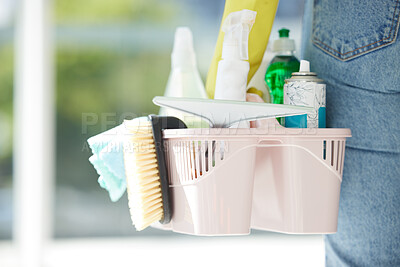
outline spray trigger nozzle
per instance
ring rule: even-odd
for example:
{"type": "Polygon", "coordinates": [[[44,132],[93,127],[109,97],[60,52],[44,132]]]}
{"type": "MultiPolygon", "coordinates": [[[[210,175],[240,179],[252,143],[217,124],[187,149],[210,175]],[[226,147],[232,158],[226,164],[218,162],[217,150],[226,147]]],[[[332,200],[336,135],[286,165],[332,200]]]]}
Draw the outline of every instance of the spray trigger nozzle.
{"type": "Polygon", "coordinates": [[[257,12],[251,10],[243,9],[243,10],[235,12],[230,13],[226,18],[222,26],[222,30],[225,34],[224,39],[223,58],[228,57],[234,57],[239,58],[242,60],[248,60],[248,44],[249,34],[253,24],[254,24],[257,12]]]}

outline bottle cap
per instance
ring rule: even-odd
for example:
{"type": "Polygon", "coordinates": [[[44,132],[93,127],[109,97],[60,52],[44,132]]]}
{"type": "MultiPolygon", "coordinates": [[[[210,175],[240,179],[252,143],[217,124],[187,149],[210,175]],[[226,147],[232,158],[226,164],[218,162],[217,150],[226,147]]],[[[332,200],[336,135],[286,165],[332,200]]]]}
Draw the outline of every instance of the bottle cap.
{"type": "Polygon", "coordinates": [[[278,31],[279,32],[279,36],[280,38],[274,41],[273,44],[273,49],[272,47],[273,52],[283,52],[288,51],[286,52],[291,52],[295,51],[295,43],[293,39],[289,39],[289,34],[290,30],[285,28],[283,28],[278,31]]]}
{"type": "Polygon", "coordinates": [[[176,29],[174,41],[173,51],[171,55],[171,62],[172,68],[177,67],[187,67],[196,66],[196,59],[193,44],[193,37],[190,28],[186,27],[179,27],[176,29]]]}
{"type": "Polygon", "coordinates": [[[289,34],[290,30],[285,28],[283,28],[278,31],[279,32],[279,36],[280,38],[285,37],[289,37],[289,34]]]}

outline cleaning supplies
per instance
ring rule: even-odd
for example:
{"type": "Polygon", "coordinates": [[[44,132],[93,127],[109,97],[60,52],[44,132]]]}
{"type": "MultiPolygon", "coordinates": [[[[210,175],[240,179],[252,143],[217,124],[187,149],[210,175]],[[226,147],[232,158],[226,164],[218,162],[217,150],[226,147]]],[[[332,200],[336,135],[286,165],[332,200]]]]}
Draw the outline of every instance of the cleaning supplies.
{"type": "Polygon", "coordinates": [[[248,61],[248,39],[251,28],[255,21],[256,15],[256,11],[244,10],[233,12],[227,16],[222,26],[222,30],[225,34],[222,51],[222,59],[219,61],[215,87],[215,92],[214,99],[220,99],[231,100],[246,101],[247,78],[250,66],[248,61]]]}
{"type": "Polygon", "coordinates": [[[89,159],[89,160],[96,170],[99,175],[98,182],[100,186],[108,191],[111,200],[114,202],[118,201],[124,193],[126,189],[126,183],[123,156],[123,141],[121,135],[123,131],[123,125],[120,125],[107,131],[92,137],[87,140],[93,154],[89,159]]]}
{"type": "Polygon", "coordinates": [[[297,58],[293,54],[295,50],[295,43],[293,39],[289,39],[289,30],[284,28],[279,30],[279,39],[274,41],[273,46],[273,52],[277,53],[275,57],[272,60],[266,72],[265,77],[265,81],[269,88],[271,97],[272,103],[279,104],[283,104],[283,89],[285,80],[291,77],[292,72],[295,72],[299,69],[300,63],[297,58]]]}
{"type": "MultiPolygon", "coordinates": [[[[176,30],[173,51],[171,55],[171,70],[164,96],[174,97],[208,98],[197,67],[196,58],[193,46],[193,39],[191,30],[187,27],[178,27],[176,30]]],[[[186,123],[188,127],[200,127],[205,125],[197,118],[183,114],[174,110],[161,108],[160,111],[160,115],[165,115],[178,117],[186,123]]]]}
{"type": "Polygon", "coordinates": [[[149,117],[143,117],[124,121],[124,125],[126,129],[124,145],[124,157],[127,185],[129,205],[132,221],[138,231],[143,230],[151,224],[158,221],[165,224],[170,222],[171,218],[171,207],[168,193],[169,189],[168,177],[165,160],[165,151],[162,139],[162,130],[167,129],[171,129],[186,128],[186,126],[179,118],[150,115],[149,117]]]}
{"type": "Polygon", "coordinates": [[[265,118],[272,118],[282,116],[290,116],[312,112],[313,108],[278,104],[262,103],[238,101],[227,100],[205,99],[175,98],[163,97],[158,96],[153,99],[153,103],[159,106],[168,107],[192,114],[203,118],[209,122],[211,127],[218,128],[226,128],[241,121],[250,121],[265,118]]]}
{"type": "MultiPolygon", "coordinates": [[[[257,14],[257,22],[253,27],[249,37],[249,57],[250,69],[248,74],[247,81],[250,81],[254,74],[257,70],[262,60],[269,38],[279,0],[245,0],[247,1],[239,0],[225,0],[225,6],[224,13],[221,21],[224,22],[227,16],[233,12],[245,9],[254,10],[257,14]]],[[[222,30],[223,23],[221,23],[221,28],[219,34],[212,61],[208,72],[206,86],[207,92],[210,98],[214,98],[218,63],[221,59],[223,42],[224,40],[224,34],[222,30]]]]}
{"type": "Polygon", "coordinates": [[[325,112],[326,102],[326,86],[321,79],[317,78],[317,74],[314,72],[310,72],[310,66],[309,62],[305,60],[301,60],[300,68],[299,72],[294,72],[291,78],[285,81],[284,90],[284,104],[307,106],[313,108],[312,112],[307,113],[307,115],[294,116],[285,118],[285,126],[292,128],[326,128],[326,116],[325,112]]]}

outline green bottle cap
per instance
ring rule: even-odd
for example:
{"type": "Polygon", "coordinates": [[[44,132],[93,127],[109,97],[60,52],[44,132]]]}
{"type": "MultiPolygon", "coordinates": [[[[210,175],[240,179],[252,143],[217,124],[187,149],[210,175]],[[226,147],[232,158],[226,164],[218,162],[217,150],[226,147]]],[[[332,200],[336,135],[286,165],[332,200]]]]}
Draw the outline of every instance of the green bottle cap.
{"type": "Polygon", "coordinates": [[[289,37],[289,34],[290,30],[285,28],[283,28],[278,31],[279,32],[279,36],[280,38],[285,37],[289,37]]]}

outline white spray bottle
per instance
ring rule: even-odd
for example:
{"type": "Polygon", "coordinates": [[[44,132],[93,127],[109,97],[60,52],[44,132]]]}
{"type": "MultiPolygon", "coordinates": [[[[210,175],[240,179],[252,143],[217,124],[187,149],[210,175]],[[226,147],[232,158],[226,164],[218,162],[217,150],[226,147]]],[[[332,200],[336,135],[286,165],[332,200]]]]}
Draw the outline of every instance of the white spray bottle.
{"type": "MultiPolygon", "coordinates": [[[[229,100],[246,101],[247,79],[250,66],[248,61],[248,44],[249,34],[253,24],[254,24],[257,12],[245,9],[240,11],[230,13],[226,18],[222,26],[222,31],[225,32],[222,50],[222,58],[218,64],[214,99],[229,100]]],[[[249,128],[249,122],[241,122],[230,127],[249,128]]]]}
{"type": "Polygon", "coordinates": [[[246,97],[247,79],[250,66],[248,61],[248,39],[251,28],[255,21],[256,13],[257,12],[245,9],[240,11],[230,13],[226,18],[222,26],[222,30],[225,34],[222,50],[222,58],[218,64],[214,99],[246,101],[246,97]]]}
{"type": "MultiPolygon", "coordinates": [[[[173,97],[203,98],[208,98],[197,67],[196,58],[193,46],[193,38],[191,30],[187,27],[179,27],[176,29],[173,49],[171,56],[171,70],[164,96],[173,97]]],[[[208,127],[208,124],[197,117],[186,113],[166,108],[161,108],[159,113],[162,115],[174,116],[179,118],[184,121],[189,128],[208,127]]]]}

